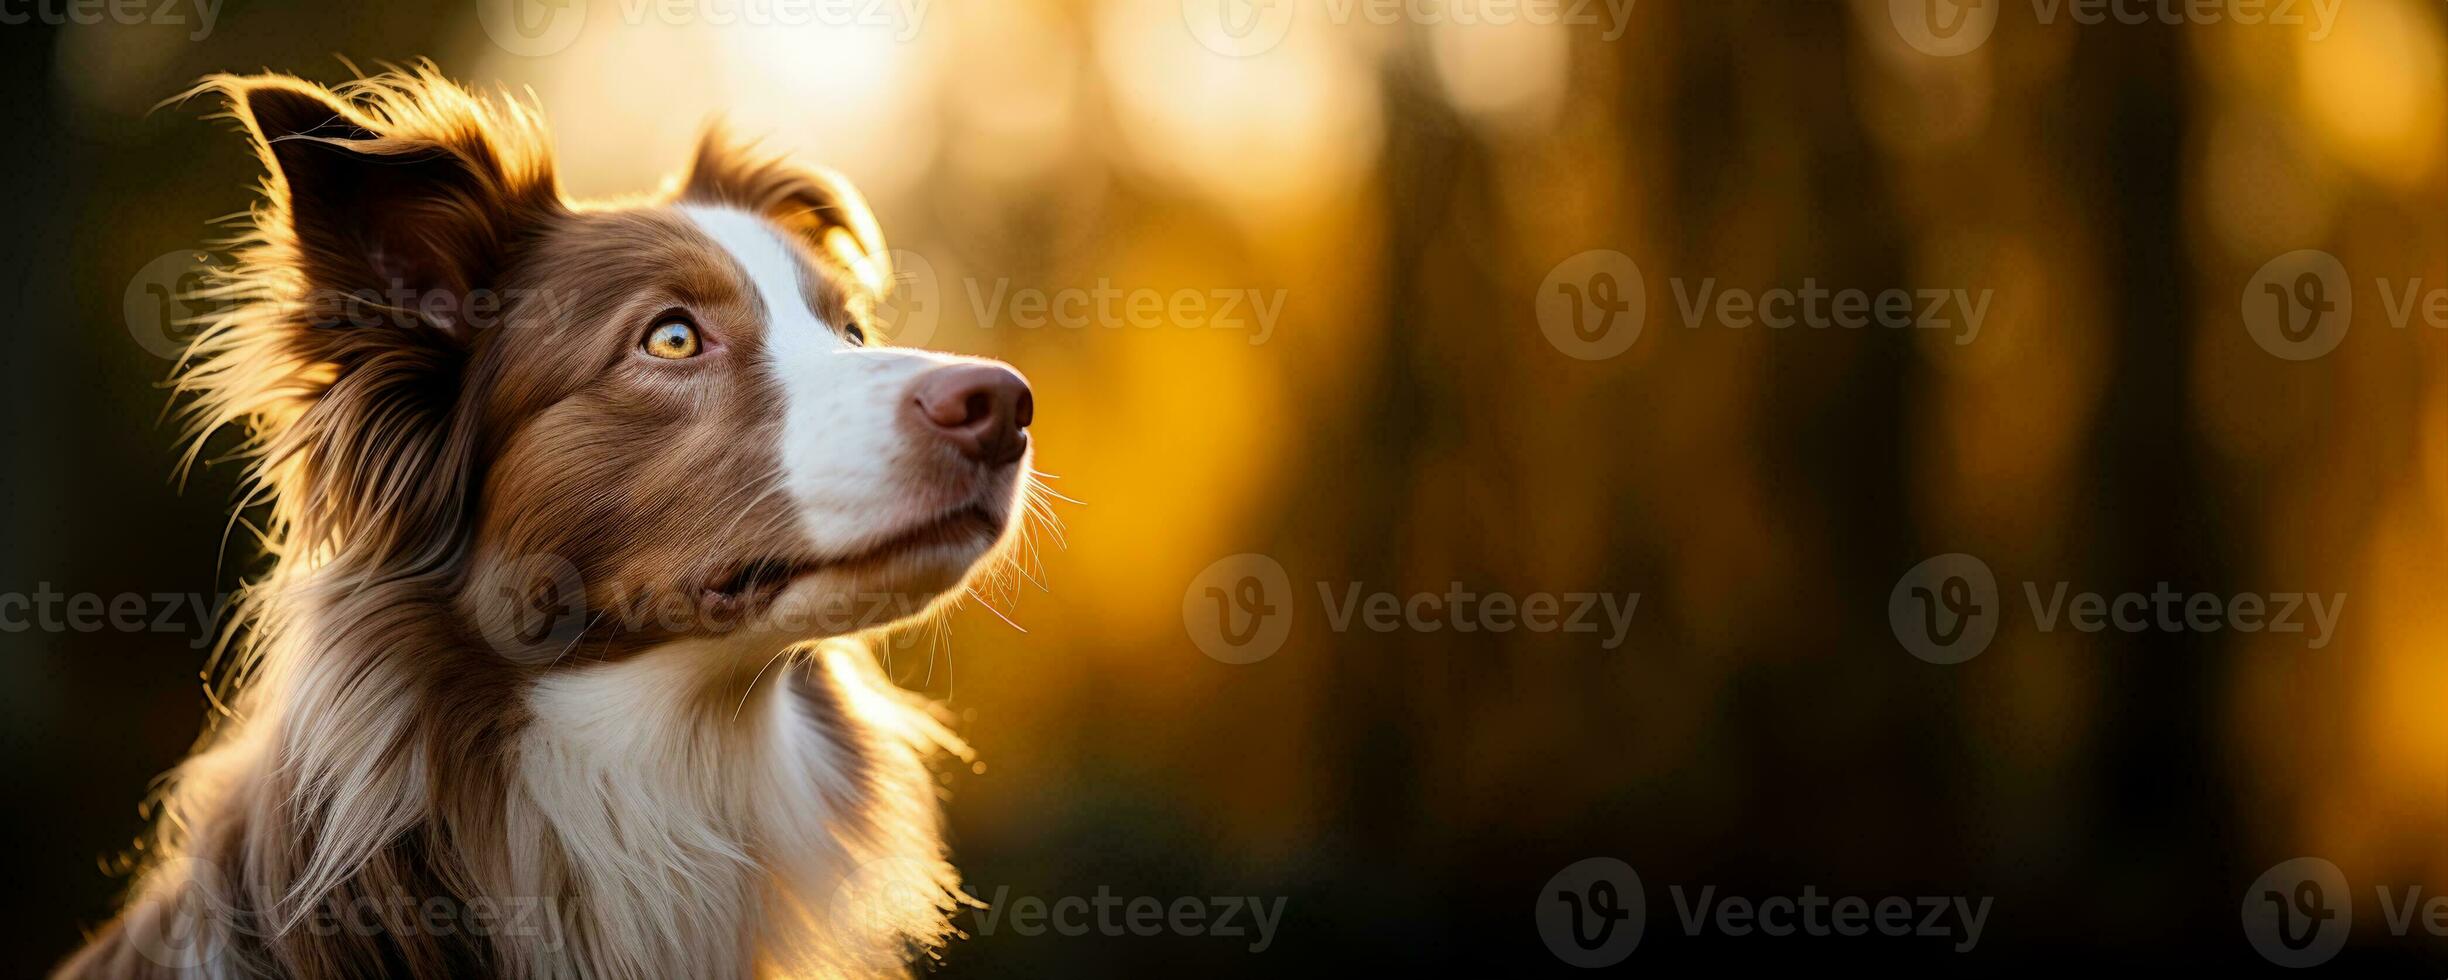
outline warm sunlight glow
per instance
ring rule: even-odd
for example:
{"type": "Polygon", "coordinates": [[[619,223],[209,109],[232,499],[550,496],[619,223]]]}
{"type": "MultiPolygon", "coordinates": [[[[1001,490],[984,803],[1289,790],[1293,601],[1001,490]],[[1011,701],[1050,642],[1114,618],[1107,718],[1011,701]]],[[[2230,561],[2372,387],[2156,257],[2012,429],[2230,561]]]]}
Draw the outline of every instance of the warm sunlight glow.
{"type": "Polygon", "coordinates": [[[2339,160],[2371,177],[2402,187],[2416,183],[2438,166],[2448,135],[2448,74],[2443,71],[2443,33],[2438,3],[2423,11],[2410,0],[2373,0],[2354,4],[2338,22],[2335,35],[2322,41],[2299,37],[2296,52],[2301,61],[2298,95],[2317,132],[2326,138],[2339,160]]]}
{"type": "Polygon", "coordinates": [[[1123,136],[1142,167],[1185,184],[1252,221],[1317,205],[1321,200],[1353,189],[1375,157],[1381,134],[1376,85],[1362,56],[1340,38],[1300,22],[1271,50],[1245,57],[1227,57],[1203,48],[1185,26],[1177,3],[1109,0],[1098,25],[1099,59],[1107,76],[1123,136]]]}
{"type": "MultiPolygon", "coordinates": [[[[1559,22],[1512,21],[1498,24],[1478,23],[1475,17],[1440,23],[1430,29],[1429,40],[1438,77],[1447,99],[1480,124],[1500,132],[1539,132],[1553,120],[1563,99],[1570,63],[1571,28],[1559,22]]],[[[1477,7],[1476,0],[1459,6],[1477,7]]]]}
{"type": "Polygon", "coordinates": [[[602,1],[589,8],[590,28],[572,47],[551,59],[528,59],[493,50],[484,72],[532,89],[549,106],[565,183],[579,195],[619,194],[651,189],[653,180],[680,167],[701,126],[719,114],[740,134],[761,136],[767,146],[842,170],[872,199],[890,200],[916,185],[934,156],[933,98],[937,71],[928,45],[946,37],[945,32],[920,32],[905,40],[894,25],[810,22],[759,26],[694,22],[667,25],[650,16],[633,26],[622,20],[632,5],[602,1]]]}

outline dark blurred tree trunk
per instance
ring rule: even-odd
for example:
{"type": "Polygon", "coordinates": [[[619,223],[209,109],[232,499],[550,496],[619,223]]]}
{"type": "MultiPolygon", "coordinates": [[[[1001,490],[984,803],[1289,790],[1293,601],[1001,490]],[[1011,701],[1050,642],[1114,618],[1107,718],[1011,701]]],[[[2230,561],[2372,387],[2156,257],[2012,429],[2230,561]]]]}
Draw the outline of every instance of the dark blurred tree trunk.
{"type": "MultiPolygon", "coordinates": [[[[2185,150],[2192,119],[2184,28],[2157,25],[2085,32],[2069,72],[2068,123],[2097,138],[2081,157],[2095,167],[2075,184],[2096,196],[2094,212],[2106,216],[2100,263],[2113,314],[2111,375],[2098,419],[2096,496],[2075,510],[2092,520],[2093,561],[2086,572],[2109,588],[2147,592],[2164,580],[2180,590],[2227,593],[2257,585],[2234,581],[2232,539],[2243,529],[2224,527],[2193,423],[2194,267],[2184,223],[2188,199],[2185,150]]],[[[2120,908],[2164,917],[2187,935],[2234,928],[2231,910],[2187,900],[2197,884],[2229,873],[2223,855],[2236,843],[2233,787],[2219,745],[2224,722],[2218,702],[2236,646],[2213,634],[2179,632],[2101,635],[2106,657],[2098,745],[2099,814],[2097,867],[2127,869],[2127,877],[2100,891],[2123,895],[2120,908]]]]}
{"type": "MultiPolygon", "coordinates": [[[[1362,393],[1356,431],[1328,444],[1372,454],[1364,466],[1352,459],[1320,460],[1321,471],[1334,473],[1344,517],[1342,570],[1371,589],[1399,587],[1404,569],[1407,507],[1433,442],[1454,430],[1452,415],[1459,410],[1440,373],[1424,374],[1418,336],[1406,336],[1405,325],[1450,322],[1466,314],[1448,305],[1456,289],[1469,294],[1471,309],[1508,309],[1489,281],[1430,283],[1449,258],[1456,236],[1484,235],[1494,192],[1486,149],[1447,105],[1416,45],[1382,77],[1387,125],[1383,153],[1386,267],[1384,327],[1391,339],[1379,347],[1379,364],[1364,377],[1378,388],[1362,393]]],[[[1426,783],[1445,734],[1427,672],[1381,656],[1387,647],[1441,647],[1437,637],[1418,636],[1405,643],[1372,645],[1369,655],[1333,657],[1336,690],[1350,693],[1329,713],[1339,731],[1351,828],[1373,847],[1399,852],[1422,844],[1423,817],[1438,813],[1426,783]]]]}

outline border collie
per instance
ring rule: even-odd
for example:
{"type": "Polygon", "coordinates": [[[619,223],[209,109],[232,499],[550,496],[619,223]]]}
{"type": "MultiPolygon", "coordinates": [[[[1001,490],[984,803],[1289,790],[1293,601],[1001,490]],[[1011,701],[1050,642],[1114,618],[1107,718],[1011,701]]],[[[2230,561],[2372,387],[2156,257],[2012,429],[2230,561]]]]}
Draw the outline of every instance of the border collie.
{"type": "Polygon", "coordinates": [[[246,591],[207,735],[163,784],[124,909],[60,970],[61,977],[705,977],[894,975],[940,948],[962,896],[941,837],[936,761],[968,754],[931,705],[889,683],[860,635],[954,601],[1004,556],[1032,497],[1029,386],[1005,364],[880,345],[874,331],[891,268],[877,225],[854,190],[830,174],[742,148],[711,128],[686,173],[655,197],[582,204],[561,194],[537,112],[517,99],[479,97],[422,68],[325,88],[282,75],[212,77],[191,93],[224,97],[267,169],[262,195],[205,295],[221,304],[175,376],[196,457],[206,435],[233,430],[271,563],[246,591]]]}

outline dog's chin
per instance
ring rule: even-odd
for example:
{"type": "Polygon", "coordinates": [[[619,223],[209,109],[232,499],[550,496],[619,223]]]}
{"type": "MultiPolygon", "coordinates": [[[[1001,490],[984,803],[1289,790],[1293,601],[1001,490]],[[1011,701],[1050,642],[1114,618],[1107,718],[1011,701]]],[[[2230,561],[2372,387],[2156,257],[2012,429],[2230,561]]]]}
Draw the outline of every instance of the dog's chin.
{"type": "Polygon", "coordinates": [[[819,639],[882,628],[926,615],[937,603],[957,594],[971,576],[998,552],[1016,520],[1011,509],[974,503],[915,523],[880,541],[847,554],[817,558],[763,559],[742,563],[729,579],[708,589],[706,601],[734,609],[749,635],[788,642],[819,639]]]}
{"type": "MultiPolygon", "coordinates": [[[[877,550],[850,562],[825,564],[796,576],[776,599],[771,612],[786,614],[848,602],[891,617],[893,621],[916,616],[937,598],[957,590],[999,543],[1009,520],[978,512],[960,514],[915,539],[877,550]]],[[[881,626],[888,622],[864,622],[861,627],[881,626]]]]}

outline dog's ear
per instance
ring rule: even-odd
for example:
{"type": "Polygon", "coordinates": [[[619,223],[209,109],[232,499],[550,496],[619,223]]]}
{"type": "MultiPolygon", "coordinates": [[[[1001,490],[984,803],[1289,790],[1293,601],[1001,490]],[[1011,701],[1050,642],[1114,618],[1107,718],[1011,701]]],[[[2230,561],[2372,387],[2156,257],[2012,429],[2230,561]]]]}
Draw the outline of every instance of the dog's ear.
{"type": "Polygon", "coordinates": [[[194,343],[178,374],[193,461],[211,432],[238,428],[257,494],[274,508],[266,537],[288,547],[401,567],[430,565],[448,556],[462,532],[472,473],[472,422],[456,409],[480,321],[504,314],[503,296],[488,296],[515,241],[561,208],[540,123],[524,105],[489,103],[427,70],[362,79],[336,92],[286,76],[215,76],[195,91],[223,96],[267,168],[263,202],[251,213],[253,227],[205,295],[228,300],[194,343]]]}
{"type": "Polygon", "coordinates": [[[289,225],[299,269],[325,313],[347,307],[345,320],[429,328],[448,341],[469,340],[472,294],[488,286],[518,225],[555,203],[548,182],[518,172],[488,126],[491,110],[455,87],[431,85],[381,91],[371,105],[360,105],[313,84],[278,76],[224,81],[234,115],[246,124],[269,171],[269,194],[289,225]]]}
{"type": "Polygon", "coordinates": [[[680,199],[692,203],[726,205],[757,213],[797,237],[816,253],[839,265],[873,301],[887,293],[892,277],[891,259],[879,227],[864,199],[846,179],[828,170],[795,164],[782,155],[763,152],[733,139],[719,121],[707,126],[680,189],[680,199]]]}

